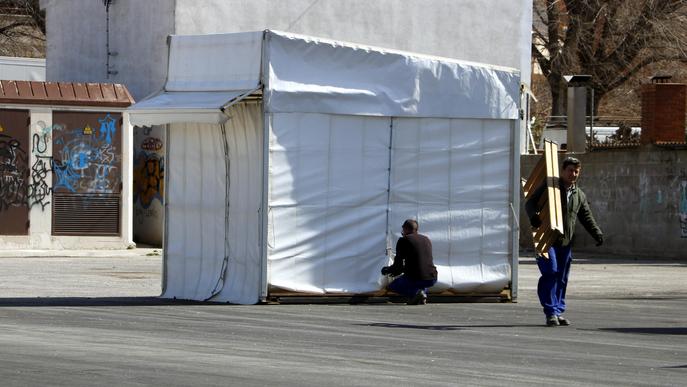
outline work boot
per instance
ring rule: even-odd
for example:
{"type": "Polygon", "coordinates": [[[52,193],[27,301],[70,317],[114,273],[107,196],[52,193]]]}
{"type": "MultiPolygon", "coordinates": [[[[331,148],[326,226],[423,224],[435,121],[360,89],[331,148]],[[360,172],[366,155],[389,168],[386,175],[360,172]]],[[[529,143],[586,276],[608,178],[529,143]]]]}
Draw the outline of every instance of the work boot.
{"type": "Polygon", "coordinates": [[[563,326],[567,326],[571,325],[571,324],[570,320],[567,319],[562,316],[557,316],[557,319],[560,325],[563,326]]]}
{"type": "Polygon", "coordinates": [[[425,305],[427,302],[427,296],[423,290],[418,290],[414,297],[410,299],[407,303],[407,305],[425,305]]]}
{"type": "Polygon", "coordinates": [[[554,315],[552,315],[546,317],[546,325],[550,327],[553,326],[558,326],[560,325],[558,317],[554,315]]]}

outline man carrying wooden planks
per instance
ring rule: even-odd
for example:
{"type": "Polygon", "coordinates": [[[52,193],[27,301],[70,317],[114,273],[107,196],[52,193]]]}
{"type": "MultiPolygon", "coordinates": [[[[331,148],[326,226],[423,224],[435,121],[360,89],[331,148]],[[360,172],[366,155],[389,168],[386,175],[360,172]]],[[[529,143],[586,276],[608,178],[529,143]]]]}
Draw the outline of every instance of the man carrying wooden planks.
{"type": "MultiPolygon", "coordinates": [[[[572,260],[572,241],[575,229],[576,220],[579,219],[581,223],[596,241],[596,245],[600,246],[603,242],[603,234],[593,216],[585,195],[577,185],[577,181],[582,166],[578,159],[571,157],[567,157],[562,164],[559,182],[562,210],[564,234],[558,238],[548,250],[548,257],[541,255],[537,255],[537,262],[541,275],[538,283],[537,292],[546,317],[546,326],[571,325],[570,321],[562,316],[566,308],[565,299],[568,278],[572,260]]],[[[542,195],[546,192],[547,186],[543,183],[529,198],[526,203],[525,208],[533,228],[539,228],[542,224],[539,205],[542,195]]]]}

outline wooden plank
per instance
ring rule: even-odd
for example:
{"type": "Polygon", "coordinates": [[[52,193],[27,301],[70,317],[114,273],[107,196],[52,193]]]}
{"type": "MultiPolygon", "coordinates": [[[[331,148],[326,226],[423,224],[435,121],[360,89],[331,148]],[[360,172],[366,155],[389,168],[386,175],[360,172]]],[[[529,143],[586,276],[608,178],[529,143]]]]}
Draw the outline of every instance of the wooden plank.
{"type": "Polygon", "coordinates": [[[523,187],[525,194],[526,199],[530,197],[538,187],[537,183],[541,181],[542,176],[546,173],[546,163],[544,158],[540,158],[538,162],[535,166],[531,173],[529,178],[523,187]]]}

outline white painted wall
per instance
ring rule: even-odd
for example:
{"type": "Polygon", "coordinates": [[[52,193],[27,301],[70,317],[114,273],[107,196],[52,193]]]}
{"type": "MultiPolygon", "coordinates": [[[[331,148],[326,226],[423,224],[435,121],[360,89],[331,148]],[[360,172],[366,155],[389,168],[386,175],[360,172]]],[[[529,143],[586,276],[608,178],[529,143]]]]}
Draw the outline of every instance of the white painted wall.
{"type": "Polygon", "coordinates": [[[45,81],[46,73],[46,59],[34,58],[12,57],[0,56],[0,79],[5,80],[45,81]]]}

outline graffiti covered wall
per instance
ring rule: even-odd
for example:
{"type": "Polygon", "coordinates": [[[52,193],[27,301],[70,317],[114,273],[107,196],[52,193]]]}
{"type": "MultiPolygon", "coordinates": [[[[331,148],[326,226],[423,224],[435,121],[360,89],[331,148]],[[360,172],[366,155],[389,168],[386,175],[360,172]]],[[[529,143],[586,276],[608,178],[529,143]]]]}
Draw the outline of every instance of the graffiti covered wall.
{"type": "Polygon", "coordinates": [[[122,157],[121,113],[55,111],[53,115],[52,138],[52,183],[52,235],[70,236],[83,235],[115,236],[120,235],[121,227],[122,157]]]}
{"type": "Polygon", "coordinates": [[[89,194],[117,194],[121,189],[121,140],[117,130],[117,122],[119,115],[114,116],[108,113],[78,113],[56,112],[54,116],[53,134],[53,154],[54,192],[89,194]]]}
{"type": "Polygon", "coordinates": [[[137,126],[134,131],[134,238],[136,242],[160,247],[162,243],[164,204],[164,177],[165,169],[164,146],[164,126],[159,126],[138,128],[137,126]]]}
{"type": "MultiPolygon", "coordinates": [[[[687,258],[687,172],[687,149],[648,146],[639,148],[598,150],[590,153],[575,155],[583,162],[579,184],[587,196],[594,215],[604,232],[604,246],[596,248],[593,240],[579,223],[576,230],[575,250],[601,254],[605,253],[662,258],[687,258]]],[[[531,238],[528,221],[522,209],[520,220],[520,248],[531,249],[531,238]]],[[[521,176],[526,179],[540,156],[526,155],[521,157],[521,176]]]]}
{"type": "Polygon", "coordinates": [[[29,112],[25,110],[0,110],[0,235],[27,235],[29,227],[28,196],[29,179],[28,134],[28,126],[29,112]]]}

